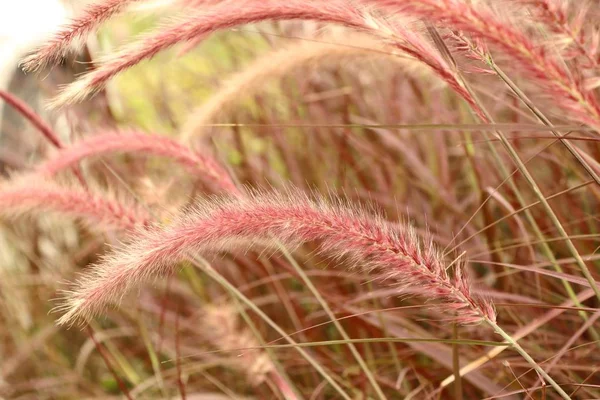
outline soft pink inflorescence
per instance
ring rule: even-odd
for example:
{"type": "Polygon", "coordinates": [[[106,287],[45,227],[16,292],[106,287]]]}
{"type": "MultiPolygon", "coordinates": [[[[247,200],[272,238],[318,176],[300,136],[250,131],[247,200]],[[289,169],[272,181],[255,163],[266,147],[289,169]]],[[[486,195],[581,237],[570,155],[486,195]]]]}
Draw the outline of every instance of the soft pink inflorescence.
{"type": "Polygon", "coordinates": [[[342,25],[367,32],[389,42],[396,47],[428,65],[470,104],[476,108],[475,102],[440,55],[426,44],[423,40],[398,24],[390,24],[369,14],[368,10],[344,0],[331,0],[325,3],[316,0],[302,1],[294,0],[283,2],[272,0],[259,1],[246,0],[232,7],[228,1],[221,1],[209,8],[203,9],[137,42],[112,55],[99,64],[98,68],[67,87],[52,103],[57,106],[77,101],[99,89],[110,79],[120,72],[131,67],[165,49],[179,43],[188,42],[195,44],[214,31],[239,25],[266,20],[285,20],[294,19],[313,20],[342,25]]]}
{"type": "Polygon", "coordinates": [[[29,71],[36,70],[50,64],[54,63],[67,54],[71,48],[80,43],[90,34],[96,30],[100,25],[123,10],[132,3],[143,0],[100,0],[86,7],[82,13],[65,26],[55,33],[53,37],[44,45],[38,49],[24,60],[22,64],[24,69],[29,71]]]}
{"type": "MultiPolygon", "coordinates": [[[[132,4],[145,1],[146,0],[99,0],[87,6],[79,15],[78,15],[67,24],[59,29],[47,43],[40,47],[23,61],[22,65],[25,70],[30,71],[36,70],[42,68],[47,65],[57,62],[60,58],[68,54],[71,49],[75,50],[89,35],[93,33],[105,22],[119,14],[132,4]]],[[[179,0],[180,6],[201,7],[227,1],[228,0],[179,0]]]]}
{"type": "Polygon", "coordinates": [[[206,9],[195,7],[192,15],[183,18],[157,32],[146,37],[101,60],[98,68],[88,73],[70,85],[53,101],[52,106],[59,106],[81,100],[91,93],[102,88],[112,77],[144,60],[152,57],[161,51],[178,44],[196,40],[219,30],[266,20],[311,20],[360,27],[363,23],[360,12],[349,2],[337,0],[324,1],[310,0],[289,0],[284,2],[276,0],[250,1],[242,0],[234,8],[227,0],[206,9]]]}
{"type": "MultiPolygon", "coordinates": [[[[70,85],[52,102],[51,106],[59,106],[81,100],[93,92],[102,88],[112,77],[167,48],[180,43],[196,43],[204,37],[218,30],[265,20],[281,20],[300,19],[339,24],[376,33],[365,24],[365,14],[374,11],[384,16],[404,15],[426,19],[469,33],[492,44],[506,55],[520,62],[524,72],[533,78],[546,95],[551,96],[560,108],[579,121],[600,128],[600,106],[592,91],[588,90],[583,80],[570,74],[545,46],[531,40],[526,33],[510,23],[499,19],[483,6],[471,4],[461,0],[287,0],[241,0],[233,7],[229,1],[200,0],[188,1],[182,0],[180,6],[189,8],[191,14],[108,57],[97,68],[70,85]]],[[[59,33],[55,38],[26,60],[25,64],[31,68],[49,61],[54,61],[63,54],[67,44],[72,43],[74,39],[89,34],[102,22],[119,12],[126,4],[136,0],[107,0],[91,7],[78,19],[59,33]]],[[[429,62],[421,56],[417,48],[412,55],[429,64],[473,106],[473,101],[463,86],[457,83],[443,64],[429,62]]]]}
{"type": "Polygon", "coordinates": [[[179,261],[198,253],[202,255],[248,247],[255,243],[280,243],[291,246],[310,241],[317,241],[323,254],[336,259],[343,258],[350,261],[353,265],[398,288],[400,293],[403,288],[417,289],[423,297],[438,301],[440,310],[445,311],[460,323],[469,324],[495,318],[495,313],[491,305],[472,296],[466,279],[459,270],[451,278],[437,251],[429,242],[420,240],[410,228],[399,228],[378,217],[344,204],[340,201],[311,200],[303,194],[294,191],[286,196],[274,194],[257,194],[221,200],[206,200],[169,227],[154,227],[140,232],[128,246],[112,253],[80,280],[68,295],[63,308],[66,312],[58,322],[66,324],[93,316],[108,304],[117,302],[131,289],[146,281],[165,276],[172,271],[179,261]]]}
{"type": "Polygon", "coordinates": [[[531,41],[527,35],[516,27],[497,19],[493,14],[482,8],[461,0],[359,0],[361,3],[379,7],[384,11],[394,13],[403,13],[432,20],[474,35],[494,45],[503,51],[506,55],[519,61],[523,68],[523,72],[527,73],[537,81],[545,92],[556,100],[562,108],[581,121],[595,127],[600,127],[600,106],[592,92],[585,90],[582,82],[571,76],[558,60],[550,56],[548,51],[542,46],[531,41]]]}
{"type": "Polygon", "coordinates": [[[164,136],[132,131],[111,131],[101,134],[87,137],[60,151],[51,158],[37,167],[37,172],[41,175],[50,177],[74,165],[83,159],[91,157],[97,157],[104,154],[117,152],[132,153],[138,152],[153,155],[166,157],[177,162],[185,168],[195,177],[201,177],[205,178],[218,188],[233,193],[239,192],[226,170],[215,160],[211,157],[194,151],[174,140],[164,136]]]}
{"type": "Polygon", "coordinates": [[[8,216],[34,213],[55,212],[80,219],[91,226],[100,225],[108,229],[130,230],[136,227],[148,225],[150,221],[149,215],[143,210],[134,205],[125,203],[76,188],[64,187],[48,181],[23,178],[19,181],[11,181],[10,185],[0,188],[0,205],[1,213],[8,216]]]}
{"type": "Polygon", "coordinates": [[[571,41],[566,55],[570,58],[579,56],[583,56],[586,60],[581,66],[585,68],[597,68],[600,64],[600,60],[598,56],[598,51],[600,44],[600,32],[597,30],[582,30],[584,21],[588,18],[594,18],[587,15],[589,4],[582,7],[578,7],[575,18],[571,21],[569,18],[569,2],[552,0],[512,0],[528,6],[535,12],[535,17],[544,22],[549,29],[553,32],[562,35],[571,41]]]}

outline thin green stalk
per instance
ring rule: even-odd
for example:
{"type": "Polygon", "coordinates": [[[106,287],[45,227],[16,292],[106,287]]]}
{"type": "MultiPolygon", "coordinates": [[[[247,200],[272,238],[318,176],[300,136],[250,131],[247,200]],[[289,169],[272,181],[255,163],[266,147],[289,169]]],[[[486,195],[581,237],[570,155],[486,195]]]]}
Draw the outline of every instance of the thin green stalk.
{"type": "MultiPolygon", "coordinates": [[[[600,299],[600,292],[591,273],[585,263],[554,211],[549,204],[546,198],[516,151],[510,144],[504,135],[499,132],[498,136],[506,149],[529,184],[548,215],[559,234],[563,238],[565,243],[585,277],[588,281],[597,298],[600,299]]],[[[557,272],[562,272],[562,268],[558,264],[548,244],[545,241],[541,243],[545,251],[557,272]]],[[[563,281],[563,285],[571,298],[576,298],[575,293],[571,286],[568,282],[563,281]]],[[[540,239],[544,238],[536,223],[534,227],[535,232],[540,234],[540,239]]],[[[527,209],[526,215],[530,214],[527,209]]],[[[522,196],[517,195],[518,199],[522,196]]]]}
{"type": "MultiPolygon", "coordinates": [[[[531,174],[514,148],[503,133],[499,130],[496,130],[496,135],[515,163],[527,181],[550,218],[553,224],[563,238],[568,248],[585,277],[588,281],[597,298],[600,300],[600,289],[598,288],[592,275],[581,256],[576,248],[531,174]]],[[[485,57],[490,66],[495,69],[503,81],[513,83],[509,87],[513,90],[517,90],[516,94],[522,95],[521,100],[526,99],[525,95],[495,64],[490,56],[485,57]]],[[[494,123],[492,116],[478,100],[475,94],[470,88],[460,73],[457,72],[466,88],[471,94],[476,101],[480,109],[485,116],[489,123],[494,123]]],[[[533,113],[549,127],[553,127],[550,122],[531,102],[525,103],[532,111],[537,110],[533,113]]],[[[555,131],[551,129],[552,133],[556,135],[567,147],[579,161],[581,157],[577,151],[555,131]]],[[[552,252],[548,245],[544,243],[543,247],[547,255],[550,255],[551,260],[555,269],[560,273],[560,269],[552,252]]],[[[600,178],[583,159],[583,167],[591,174],[595,181],[600,183],[600,178]]],[[[534,222],[532,225],[536,233],[540,232],[540,240],[544,237],[539,229],[538,225],[528,211],[525,212],[529,220],[534,222]]],[[[575,293],[571,286],[568,282],[563,281],[563,285],[572,299],[576,299],[575,293]]],[[[600,337],[592,327],[591,332],[595,339],[600,337]]],[[[518,190],[514,190],[517,197],[521,197],[518,190]]],[[[584,319],[587,320],[587,315],[584,311],[584,319]]],[[[525,205],[519,199],[519,201],[523,207],[525,205]]],[[[504,169],[503,163],[501,168],[504,169]]]]}
{"type": "MultiPolygon", "coordinates": [[[[497,135],[517,165],[519,169],[528,182],[552,221],[555,227],[558,231],[585,277],[588,281],[597,298],[600,299],[600,290],[596,285],[595,280],[575,246],[534,179],[527,169],[511,144],[501,132],[497,131],[497,135]]],[[[515,93],[540,120],[549,127],[553,127],[550,121],[529,101],[524,93],[496,66],[491,57],[487,57],[488,63],[501,78],[515,93]]],[[[551,130],[576,158],[596,182],[600,184],[600,178],[590,166],[581,157],[577,150],[556,131],[551,130]]],[[[562,273],[562,269],[558,264],[548,245],[544,242],[543,246],[549,250],[546,254],[552,254],[551,260],[556,271],[562,273]]],[[[569,282],[563,281],[563,285],[572,299],[576,299],[576,295],[569,282]]],[[[594,328],[590,326],[590,330],[595,340],[599,340],[600,336],[594,328]]],[[[588,316],[583,310],[579,314],[587,321],[588,316]]],[[[493,122],[490,115],[490,122],[493,122]]],[[[582,305],[575,303],[579,307],[582,305]]]]}
{"type": "MultiPolygon", "coordinates": [[[[310,291],[315,297],[345,341],[351,339],[325,300],[301,267],[298,264],[288,251],[282,244],[278,243],[278,246],[286,258],[294,268],[306,285],[310,291]]],[[[361,368],[380,399],[385,400],[387,398],[364,360],[352,342],[348,342],[347,346],[361,368]]]]}
{"type": "Polygon", "coordinates": [[[545,125],[550,128],[550,132],[561,142],[583,167],[586,171],[599,186],[600,184],[600,177],[596,172],[583,158],[575,147],[566,139],[560,133],[555,130],[553,125],[549,119],[539,110],[527,96],[496,64],[491,57],[485,57],[488,64],[493,70],[506,84],[531,112],[545,125]]]}
{"type": "Polygon", "coordinates": [[[165,385],[160,366],[160,362],[157,354],[149,334],[146,326],[141,315],[138,315],[138,323],[140,331],[141,336],[148,353],[157,383],[159,387],[162,394],[163,398],[169,398],[165,385]]]}
{"type": "MultiPolygon", "coordinates": [[[[571,400],[571,399],[558,384],[519,344],[494,321],[493,321],[483,314],[480,314],[483,321],[487,323],[497,333],[525,359],[565,400],[571,400]]],[[[454,292],[457,298],[462,298],[464,302],[468,301],[461,292],[454,292]]]]}
{"type": "Polygon", "coordinates": [[[505,340],[545,379],[557,392],[564,400],[571,400],[571,398],[560,386],[553,378],[549,376],[546,372],[512,337],[495,323],[487,318],[485,318],[485,322],[490,326],[505,340]]]}
{"type": "MultiPolygon", "coordinates": [[[[583,158],[574,146],[559,133],[555,130],[553,125],[549,119],[538,109],[528,97],[504,72],[493,60],[490,56],[484,57],[488,64],[493,70],[533,114],[545,125],[550,128],[551,133],[560,140],[560,141],[569,151],[583,167],[596,183],[600,185],[600,177],[592,167],[583,158]]],[[[575,298],[573,289],[568,283],[563,281],[568,292],[571,298],[575,298]]],[[[590,326],[590,332],[595,340],[600,339],[600,336],[594,327],[590,326]]],[[[588,317],[584,310],[578,313],[587,321],[588,317]]],[[[556,263],[554,269],[558,272],[562,272],[562,268],[556,263]]],[[[587,265],[582,271],[588,280],[590,280],[586,274],[587,265]]],[[[581,304],[574,303],[580,308],[581,304]]],[[[589,277],[591,275],[588,270],[589,277]]]]}
{"type": "MultiPolygon", "coordinates": [[[[281,390],[283,396],[288,400],[299,400],[303,398],[300,392],[296,387],[292,385],[292,381],[281,364],[275,356],[273,349],[265,348],[265,352],[269,355],[271,361],[275,367],[278,375],[295,397],[288,396],[284,390],[281,390]]],[[[257,327],[249,316],[245,309],[240,303],[239,299],[232,293],[230,293],[241,316],[244,321],[261,346],[265,346],[265,342],[257,327]]],[[[274,385],[280,389],[277,385],[274,385]]]]}
{"type": "MultiPolygon", "coordinates": [[[[398,376],[401,375],[402,367],[396,346],[395,346],[390,341],[387,345],[392,357],[398,376]]],[[[375,314],[378,320],[381,327],[382,332],[384,336],[388,336],[388,332],[387,325],[383,317],[382,312],[379,311],[375,314]]],[[[378,298],[373,298],[373,305],[377,311],[383,308],[383,306],[378,298]]],[[[369,292],[374,292],[373,282],[368,282],[368,287],[369,292]]]]}
{"type": "MultiPolygon", "coordinates": [[[[571,253],[584,274],[596,296],[600,299],[600,292],[591,274],[567,233],[534,179],[511,143],[499,129],[495,133],[519,170],[525,178],[552,221],[559,233],[564,239],[571,253]]],[[[434,27],[430,27],[430,31],[442,53],[455,68],[455,72],[461,83],[472,97],[481,114],[487,119],[487,123],[494,123],[492,116],[479,100],[466,81],[456,66],[456,63],[441,37],[434,27]]],[[[489,325],[512,345],[523,357],[529,363],[551,384],[564,399],[571,399],[560,387],[513,339],[494,322],[485,318],[489,325]]],[[[527,206],[511,176],[508,172],[491,142],[487,142],[503,175],[507,176],[508,181],[522,207],[527,206]]],[[[526,209],[525,213],[534,230],[541,240],[545,237],[530,212],[526,209]]],[[[560,268],[548,244],[544,242],[543,247],[555,267],[560,268]]],[[[563,284],[572,300],[577,303],[577,296],[568,282],[562,280],[563,284]]],[[[591,328],[590,333],[595,337],[599,334],[591,328]]],[[[587,321],[587,314],[584,313],[583,319],[587,321]]]]}
{"type": "MultiPolygon", "coordinates": [[[[299,316],[297,311],[294,307],[290,298],[286,295],[286,291],[281,281],[277,279],[278,280],[273,280],[273,285],[280,298],[288,316],[292,322],[295,330],[299,332],[298,336],[300,341],[308,341],[308,338],[305,333],[299,316]]],[[[265,267],[270,277],[276,275],[275,269],[271,262],[268,258],[262,258],[262,263],[265,267]]],[[[311,374],[310,378],[303,376],[301,377],[308,383],[307,379],[310,379],[312,386],[316,386],[318,377],[313,371],[311,374]]]]}
{"type": "MultiPolygon", "coordinates": [[[[134,367],[130,364],[128,360],[112,341],[108,338],[102,342],[108,353],[113,357],[113,359],[125,376],[127,380],[135,385],[140,383],[141,379],[134,367]]],[[[102,330],[99,325],[94,322],[90,322],[90,325],[94,332],[99,332],[102,330]]]]}
{"type": "MultiPolygon", "coordinates": [[[[458,400],[464,399],[463,398],[462,382],[460,374],[460,355],[458,346],[455,342],[452,346],[453,369],[455,378],[454,384],[455,398],[458,400]]],[[[453,339],[458,340],[458,324],[453,323],[453,339]]]]}
{"type": "MultiPolygon", "coordinates": [[[[514,147],[501,130],[495,130],[495,134],[532,189],[564,241],[579,267],[590,284],[596,296],[600,300],[600,290],[596,285],[594,279],[578,251],[539,187],[514,147]]],[[[455,65],[457,64],[434,27],[430,27],[430,32],[433,37],[438,39],[436,43],[443,54],[454,67],[457,78],[473,99],[478,109],[485,118],[486,123],[496,124],[493,117],[483,105],[455,65]]],[[[544,236],[530,211],[526,209],[525,214],[535,233],[542,242],[542,248],[557,272],[562,270],[548,244],[543,241],[544,236]]],[[[525,208],[526,204],[514,181],[506,169],[494,146],[489,142],[487,143],[503,175],[507,176],[507,180],[521,206],[525,208]]],[[[569,282],[561,280],[570,298],[577,301],[575,292],[569,282]]],[[[600,334],[591,326],[590,333],[594,339],[600,338],[600,334]]],[[[580,314],[586,322],[588,317],[586,312],[581,310],[580,314]]]]}
{"type": "MultiPolygon", "coordinates": [[[[216,271],[212,267],[207,261],[191,254],[187,257],[191,262],[224,288],[244,303],[285,339],[288,343],[298,345],[295,341],[257,306],[234,286],[216,271]]],[[[341,396],[344,400],[351,400],[351,398],[316,360],[309,354],[301,348],[296,349],[315,369],[341,396]]],[[[112,174],[130,191],[135,195],[130,186],[122,180],[118,174],[107,165],[112,174]]],[[[205,294],[202,284],[197,284],[198,293],[205,298],[205,294]]],[[[289,380],[286,374],[282,375],[289,387],[294,387],[289,380]]],[[[191,271],[186,275],[189,277],[198,278],[191,271]]],[[[150,209],[150,214],[156,218],[153,212],[150,209]]],[[[197,279],[192,280],[198,283],[197,279]]]]}
{"type": "Polygon", "coordinates": [[[211,267],[206,261],[190,256],[190,259],[193,260],[194,264],[227,290],[232,293],[260,317],[301,354],[317,371],[338,393],[344,400],[353,400],[323,367],[308,353],[300,347],[298,343],[294,340],[253,302],[226,279],[211,267]]]}
{"type": "MultiPolygon", "coordinates": [[[[228,349],[227,351],[259,350],[268,348],[279,349],[313,347],[341,345],[349,343],[358,343],[362,344],[371,343],[433,343],[452,344],[472,346],[479,346],[496,347],[506,349],[507,347],[505,342],[484,341],[480,340],[460,339],[446,339],[412,338],[390,337],[385,337],[381,338],[368,338],[344,340],[334,340],[318,341],[288,344],[269,344],[258,347],[251,347],[228,349]]],[[[218,350],[218,352],[224,352],[224,350],[218,350]]]]}
{"type": "MultiPolygon", "coordinates": [[[[441,124],[393,124],[359,123],[317,124],[301,124],[297,123],[291,124],[281,124],[225,123],[220,124],[207,124],[206,127],[221,127],[230,128],[234,127],[257,128],[265,127],[288,128],[347,128],[351,129],[355,128],[370,129],[384,128],[393,129],[402,129],[414,131],[435,131],[439,130],[448,131],[461,131],[465,130],[474,131],[487,131],[491,132],[500,129],[515,129],[515,123],[489,123],[457,124],[453,123],[441,124]]],[[[582,132],[596,132],[593,129],[576,125],[561,125],[554,126],[554,130],[569,131],[574,130],[578,130],[582,132]]],[[[551,129],[536,124],[530,124],[525,123],[517,125],[520,131],[530,131],[537,132],[551,129]]]]}
{"type": "Polygon", "coordinates": [[[244,400],[240,397],[227,386],[218,379],[207,372],[202,370],[197,372],[220,390],[230,399],[235,400],[244,400]]]}

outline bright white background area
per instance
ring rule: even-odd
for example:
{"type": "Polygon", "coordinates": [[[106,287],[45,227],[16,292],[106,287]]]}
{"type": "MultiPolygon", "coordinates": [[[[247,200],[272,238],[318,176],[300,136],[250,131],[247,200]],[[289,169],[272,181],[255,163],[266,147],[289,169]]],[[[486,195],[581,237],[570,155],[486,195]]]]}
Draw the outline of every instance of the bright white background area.
{"type": "MultiPolygon", "coordinates": [[[[50,35],[55,30],[67,20],[67,12],[60,0],[25,0],[9,1],[3,0],[0,5],[0,89],[6,89],[14,72],[20,60],[25,54],[50,35]]],[[[0,126],[4,104],[0,101],[0,126]]]]}
{"type": "Polygon", "coordinates": [[[64,23],[67,17],[67,11],[60,0],[20,0],[16,1],[2,1],[0,5],[0,88],[4,88],[10,75],[14,70],[22,56],[32,49],[35,45],[45,38],[59,26],[64,23]]]}

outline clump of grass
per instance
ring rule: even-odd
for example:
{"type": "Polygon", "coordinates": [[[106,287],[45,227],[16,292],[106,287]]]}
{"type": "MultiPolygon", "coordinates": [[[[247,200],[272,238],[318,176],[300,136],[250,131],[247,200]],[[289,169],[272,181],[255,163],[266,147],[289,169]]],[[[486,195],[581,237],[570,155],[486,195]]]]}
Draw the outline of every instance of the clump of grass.
{"type": "MultiPolygon", "coordinates": [[[[488,398],[525,396],[569,399],[597,397],[595,305],[589,299],[600,295],[598,287],[597,227],[600,102],[598,95],[598,31],[593,21],[600,11],[594,2],[542,0],[469,1],[465,0],[243,0],[178,0],[172,5],[184,14],[95,61],[88,72],[63,90],[51,105],[66,107],[89,96],[125,70],[152,71],[153,64],[137,65],[178,44],[185,49],[175,55],[190,61],[210,48],[232,74],[194,70],[193,63],[162,65],[135,96],[153,95],[157,112],[183,140],[130,129],[103,129],[65,145],[51,127],[11,94],[0,93],[58,149],[53,154],[0,186],[0,202],[5,216],[40,215],[49,210],[84,221],[92,233],[118,233],[122,243],[106,250],[98,234],[88,238],[92,249],[65,256],[71,267],[62,269],[60,278],[75,282],[59,306],[59,324],[89,323],[95,328],[94,343],[103,357],[88,356],[86,344],[61,342],[64,332],[50,340],[67,361],[81,344],[82,354],[75,362],[82,384],[55,390],[62,397],[81,397],[81,387],[103,394],[112,390],[97,383],[106,371],[128,397],[149,391],[161,397],[218,389],[227,395],[251,394],[259,398],[488,398]],[[214,86],[214,80],[223,83],[198,109],[191,88],[214,86]],[[247,45],[259,41],[272,48],[245,66],[247,45]],[[175,68],[182,82],[161,82],[162,68],[175,68]],[[140,156],[158,156],[161,168],[149,169],[140,156]],[[68,168],[77,175],[78,183],[60,184],[68,168]],[[236,302],[252,335],[239,322],[230,301],[236,302]],[[320,268],[324,262],[348,267],[349,273],[320,268]],[[260,32],[221,33],[250,24],[260,32]],[[79,162],[99,158],[103,161],[80,170],[79,162]],[[121,306],[136,288],[135,307],[121,306]],[[221,352],[200,352],[207,342],[221,352]],[[279,90],[264,91],[267,82],[279,90]],[[150,192],[138,191],[140,181],[150,192]],[[283,338],[289,345],[272,345],[283,338]]],[[[106,0],[95,2],[23,62],[29,71],[55,62],[135,1],[106,0]]],[[[2,228],[27,238],[34,277],[53,269],[38,261],[36,243],[46,253],[62,254],[31,226],[2,228]]],[[[88,126],[87,116],[64,114],[72,126],[88,126]]],[[[129,110],[122,110],[123,121],[105,121],[105,126],[126,125],[129,110]]],[[[13,366],[1,374],[9,382],[19,371],[13,366]]],[[[40,355],[35,354],[57,364],[55,350],[40,355]]],[[[8,365],[14,366],[25,355],[16,351],[8,365]]],[[[58,369],[67,377],[72,369],[63,362],[58,369]]],[[[51,283],[46,298],[60,288],[51,283]]]]}

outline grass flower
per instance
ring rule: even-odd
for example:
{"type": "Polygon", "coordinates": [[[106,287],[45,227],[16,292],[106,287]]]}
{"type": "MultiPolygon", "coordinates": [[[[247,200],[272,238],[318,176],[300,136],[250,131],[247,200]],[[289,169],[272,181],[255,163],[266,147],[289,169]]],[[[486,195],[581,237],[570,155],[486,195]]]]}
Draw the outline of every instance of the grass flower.
{"type": "Polygon", "coordinates": [[[54,212],[71,217],[78,218],[91,227],[100,226],[110,230],[116,229],[131,230],[137,227],[149,224],[150,218],[146,212],[140,208],[122,201],[97,194],[75,187],[67,187],[58,185],[50,181],[40,179],[36,176],[21,177],[17,180],[12,180],[0,187],[0,207],[3,215],[12,216],[49,212],[54,212]]]}
{"type": "Polygon", "coordinates": [[[90,136],[58,152],[51,158],[39,165],[36,170],[41,175],[51,177],[64,170],[75,165],[83,159],[100,156],[111,153],[136,153],[160,156],[168,158],[183,166],[193,177],[199,177],[214,184],[218,188],[234,193],[238,190],[225,169],[212,157],[193,151],[174,140],[161,135],[154,135],[133,131],[112,131],[90,136]]]}
{"type": "Polygon", "coordinates": [[[122,11],[131,4],[142,0],[102,0],[91,4],[84,9],[83,12],[54,34],[53,38],[35,51],[29,56],[23,60],[22,65],[25,70],[30,71],[41,69],[50,64],[56,63],[58,61],[72,50],[81,47],[88,35],[96,30],[103,23],[122,11]]]}
{"type": "Polygon", "coordinates": [[[387,223],[379,217],[371,217],[362,210],[350,207],[337,200],[330,202],[320,199],[314,202],[299,193],[293,192],[285,196],[270,194],[256,194],[241,199],[236,197],[228,200],[215,199],[202,202],[169,227],[145,230],[134,239],[132,244],[114,252],[82,278],[67,297],[64,307],[65,313],[60,320],[60,324],[69,324],[78,319],[86,319],[102,310],[107,304],[117,302],[132,288],[146,281],[165,276],[190,254],[208,254],[246,247],[275,240],[292,246],[309,241],[319,241],[321,252],[335,259],[347,259],[351,264],[396,287],[401,294],[403,288],[410,288],[428,299],[439,301],[439,308],[449,316],[457,315],[457,321],[464,324],[478,323],[485,319],[495,320],[495,314],[491,305],[472,296],[465,276],[458,268],[452,277],[439,254],[430,243],[421,241],[410,228],[400,229],[387,223]]]}

